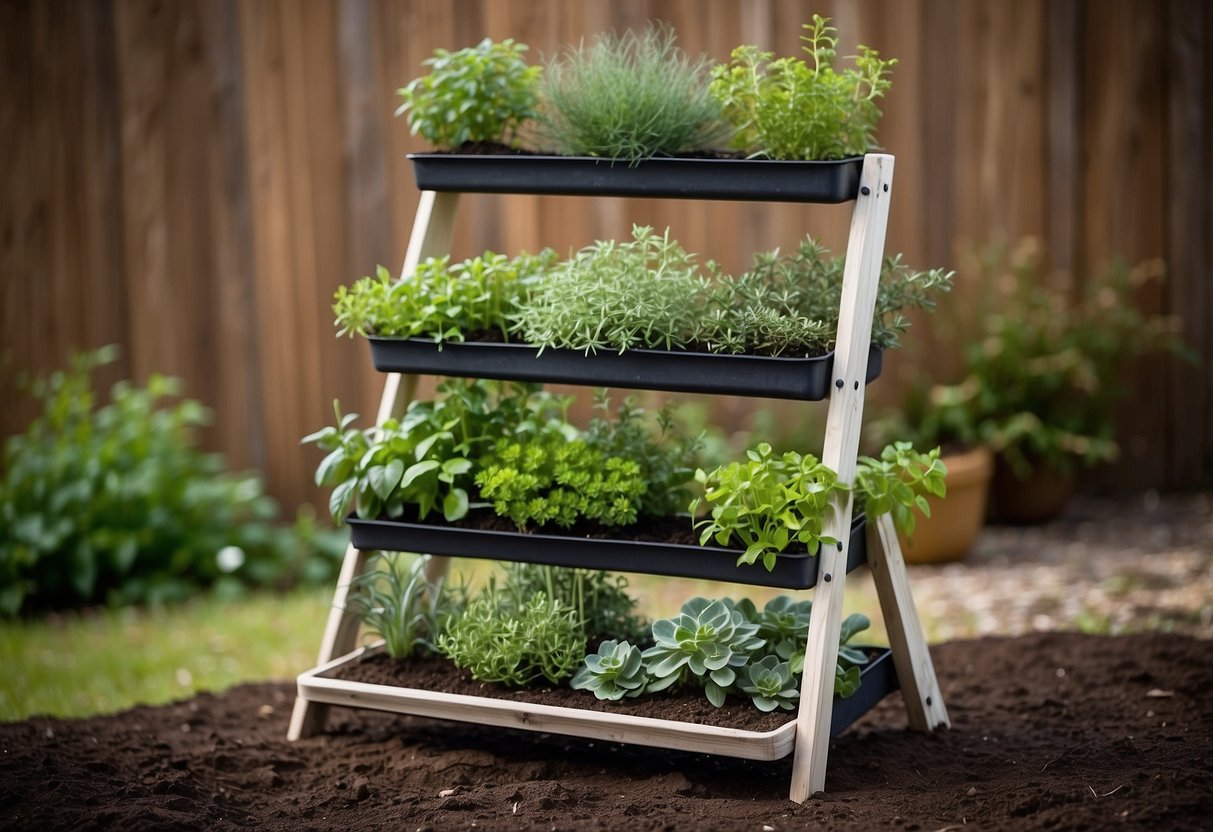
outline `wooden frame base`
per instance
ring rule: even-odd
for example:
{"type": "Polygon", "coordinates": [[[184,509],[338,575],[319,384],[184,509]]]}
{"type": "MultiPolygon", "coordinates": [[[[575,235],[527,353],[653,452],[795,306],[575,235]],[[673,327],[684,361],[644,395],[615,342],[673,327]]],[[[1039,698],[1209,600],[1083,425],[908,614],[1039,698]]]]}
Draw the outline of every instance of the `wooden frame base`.
{"type": "MultiPolygon", "coordinates": [[[[745,749],[751,759],[773,759],[787,753],[787,743],[795,754],[789,796],[799,803],[824,789],[832,716],[834,669],[837,657],[848,553],[842,545],[820,551],[819,578],[811,618],[798,715],[793,728],[780,729],[775,736],[732,737],[676,725],[637,724],[634,719],[603,712],[589,719],[556,709],[529,714],[527,727],[542,723],[543,730],[690,750],[710,750],[706,746],[745,749]]],[[[836,471],[842,484],[854,481],[873,315],[892,188],[894,159],[885,153],[864,156],[848,242],[822,461],[836,471]]],[[[293,740],[322,731],[327,707],[332,704],[372,707],[519,727],[519,710],[420,691],[393,693],[345,682],[337,686],[324,673],[354,653],[358,623],[344,610],[348,588],[365,567],[365,554],[351,546],[346,554],[315,669],[300,676],[300,690],[287,737],[293,740]]],[[[904,562],[891,521],[886,515],[870,526],[867,550],[911,727],[925,731],[950,724],[924,637],[911,597],[904,562]]],[[[410,275],[424,258],[444,254],[449,248],[459,193],[423,191],[401,277],[410,275]]],[[[401,413],[413,389],[412,377],[389,374],[381,402],[379,421],[401,413]]],[[[853,506],[850,493],[832,503],[824,532],[831,537],[847,542],[853,506]]],[[[430,568],[445,570],[445,558],[435,558],[430,568]]]]}

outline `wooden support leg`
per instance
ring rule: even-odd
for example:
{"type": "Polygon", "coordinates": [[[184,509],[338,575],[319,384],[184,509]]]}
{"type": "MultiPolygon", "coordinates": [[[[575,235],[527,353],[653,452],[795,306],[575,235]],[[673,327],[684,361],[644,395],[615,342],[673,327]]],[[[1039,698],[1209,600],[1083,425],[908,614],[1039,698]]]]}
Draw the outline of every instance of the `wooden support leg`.
{"type": "MultiPolygon", "coordinates": [[[[823,546],[819,554],[819,577],[811,613],[795,738],[793,771],[789,796],[792,801],[803,802],[816,793],[824,790],[826,768],[831,727],[835,675],[846,578],[846,552],[833,546],[823,546]]],[[[847,540],[848,534],[829,533],[840,540],[847,540]]],[[[845,511],[848,528],[850,510],[845,511]]]]}
{"type": "Polygon", "coordinates": [[[930,731],[937,727],[949,727],[950,723],[926,641],[911,595],[899,542],[891,516],[886,514],[877,519],[873,527],[869,527],[868,548],[868,562],[872,573],[888,635],[899,682],[906,705],[909,724],[915,730],[930,731]]]}
{"type": "MultiPolygon", "coordinates": [[[[427,191],[421,194],[407,253],[400,274],[400,280],[410,276],[424,259],[449,252],[459,194],[453,193],[438,193],[427,191]]],[[[346,612],[346,602],[351,584],[365,569],[368,554],[351,546],[347,548],[319,652],[317,664],[323,664],[355,649],[358,635],[358,622],[356,617],[346,612]]],[[[408,402],[414,398],[417,380],[415,376],[392,373],[387,376],[377,415],[376,424],[401,414],[408,402]]],[[[313,735],[323,730],[329,706],[297,697],[288,731],[288,740],[293,741],[313,735]]],[[[426,574],[437,575],[445,571],[445,558],[428,566],[426,574]]]]}

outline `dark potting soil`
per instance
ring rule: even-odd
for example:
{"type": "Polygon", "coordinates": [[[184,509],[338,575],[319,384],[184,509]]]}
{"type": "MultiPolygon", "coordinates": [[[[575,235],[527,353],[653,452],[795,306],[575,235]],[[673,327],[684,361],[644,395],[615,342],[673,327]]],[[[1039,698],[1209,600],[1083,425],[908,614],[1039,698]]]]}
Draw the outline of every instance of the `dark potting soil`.
{"type": "Polygon", "coordinates": [[[0,828],[27,830],[175,829],[344,830],[640,830],[823,829],[842,830],[1209,830],[1213,818],[1213,642],[1162,634],[1116,637],[1052,633],[945,643],[932,649],[953,727],[928,736],[908,731],[899,693],[891,696],[831,745],[826,793],[800,806],[787,800],[791,762],[761,763],[333,708],[327,733],[292,744],[284,740],[295,689],[292,683],[246,685],[162,707],[140,707],[119,714],[83,720],[36,719],[0,726],[0,828]]]}
{"type": "MultiPolygon", "coordinates": [[[[622,527],[607,526],[597,522],[583,519],[566,528],[550,524],[539,530],[542,534],[587,538],[668,543],[673,544],[698,545],[698,536],[689,517],[656,517],[642,514],[634,524],[622,527]]],[[[439,515],[431,514],[423,521],[419,520],[411,507],[406,506],[403,519],[409,522],[423,522],[429,525],[500,532],[520,532],[514,522],[507,517],[500,516],[489,509],[473,509],[461,519],[454,521],[447,521],[439,515]]]]}
{"type": "Polygon", "coordinates": [[[761,712],[748,701],[732,696],[721,709],[715,708],[700,691],[657,694],[614,702],[598,700],[591,692],[546,684],[546,680],[525,689],[512,689],[499,684],[474,681],[469,672],[458,668],[445,658],[434,657],[403,662],[394,660],[381,652],[346,665],[335,675],[345,680],[547,705],[599,711],[763,732],[777,729],[795,717],[795,711],[761,712]]]}

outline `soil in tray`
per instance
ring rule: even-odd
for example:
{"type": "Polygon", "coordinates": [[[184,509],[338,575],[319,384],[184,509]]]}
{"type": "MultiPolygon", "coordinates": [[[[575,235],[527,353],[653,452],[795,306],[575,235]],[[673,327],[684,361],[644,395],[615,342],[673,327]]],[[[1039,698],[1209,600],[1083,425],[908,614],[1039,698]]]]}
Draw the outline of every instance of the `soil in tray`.
{"type": "MultiPolygon", "coordinates": [[[[689,517],[657,517],[641,515],[635,524],[624,527],[613,527],[587,520],[582,520],[567,528],[549,525],[535,531],[540,534],[592,539],[607,539],[689,545],[698,546],[698,536],[689,517]]],[[[447,523],[440,515],[431,515],[424,521],[419,521],[406,510],[405,516],[408,522],[423,522],[429,525],[486,531],[519,533],[518,529],[514,522],[487,509],[473,509],[461,520],[447,523]]]]}
{"type": "MultiPolygon", "coordinates": [[[[559,155],[554,153],[520,148],[492,141],[478,141],[476,142],[466,142],[454,150],[439,150],[433,151],[435,155],[449,155],[472,156],[484,155],[493,156],[552,156],[559,155]]],[[[746,159],[748,155],[739,151],[701,150],[677,155],[673,158],[719,159],[746,159]]],[[[603,158],[602,162],[627,165],[627,160],[612,160],[603,158]]]]}
{"type": "Polygon", "coordinates": [[[795,718],[795,711],[760,712],[750,701],[731,696],[722,708],[715,708],[701,691],[690,690],[674,693],[662,693],[614,702],[598,700],[592,693],[567,687],[552,687],[545,684],[523,689],[513,689],[497,684],[474,681],[467,671],[455,667],[449,660],[439,657],[398,661],[382,653],[377,653],[360,660],[343,665],[333,676],[342,680],[562,707],[599,711],[760,732],[775,730],[795,718]]]}

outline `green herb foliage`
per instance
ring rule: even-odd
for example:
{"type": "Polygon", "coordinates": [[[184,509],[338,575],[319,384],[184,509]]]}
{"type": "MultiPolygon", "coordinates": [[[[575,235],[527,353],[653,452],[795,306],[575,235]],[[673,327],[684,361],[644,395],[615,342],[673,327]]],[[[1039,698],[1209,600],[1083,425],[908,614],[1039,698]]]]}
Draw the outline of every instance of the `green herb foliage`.
{"type": "Polygon", "coordinates": [[[912,535],[916,524],[914,509],[918,509],[925,517],[931,517],[927,494],[942,498],[946,495],[946,467],[940,459],[940,451],[938,447],[924,454],[914,449],[910,442],[898,441],[884,448],[879,459],[864,456],[858,460],[854,488],[864,499],[865,511],[874,517],[891,512],[895,525],[907,535],[912,535]]]}
{"type": "Polygon", "coordinates": [[[881,114],[876,102],[892,86],[889,77],[896,60],[882,60],[876,50],[860,45],[854,68],[838,72],[834,67],[838,38],[828,19],[815,14],[802,39],[809,62],[788,57],[775,59],[774,54],[748,44],[734,49],[731,62],[714,68],[710,88],[735,130],[732,146],[749,153],[777,159],[828,160],[860,155],[875,147],[874,133],[881,114]]]}
{"type": "Polygon", "coordinates": [[[542,135],[562,153],[625,160],[633,165],[654,156],[709,149],[728,135],[719,104],[708,92],[709,60],[704,56],[692,60],[676,46],[673,29],[650,26],[640,33],[601,34],[589,45],[574,46],[547,64],[540,85],[543,104],[540,119],[542,135]]]}
{"type": "Polygon", "coordinates": [[[384,649],[391,658],[399,659],[437,652],[435,641],[444,630],[449,619],[460,612],[460,593],[452,593],[441,578],[433,582],[428,581],[425,572],[429,556],[414,557],[400,553],[379,553],[368,564],[369,570],[356,579],[347,601],[347,609],[358,616],[368,633],[384,640],[384,649]]]}
{"type": "Polygon", "coordinates": [[[379,265],[375,278],[363,277],[349,287],[338,287],[333,308],[340,335],[374,335],[384,337],[429,337],[440,344],[446,341],[463,341],[468,334],[496,329],[504,338],[516,304],[528,294],[535,281],[556,263],[556,255],[550,248],[536,255],[522,254],[512,259],[492,251],[451,266],[448,257],[430,258],[420,263],[414,273],[395,281],[386,268],[379,265]]]}
{"type": "Polygon", "coordinates": [[[499,43],[487,38],[477,45],[452,52],[440,48],[422,64],[431,68],[429,74],[415,79],[397,92],[404,99],[396,114],[407,114],[411,132],[415,135],[419,133],[437,147],[456,149],[466,142],[511,142],[518,127],[535,114],[537,86],[541,68],[528,66],[523,57],[528,47],[509,38],[499,43]]]}
{"type": "Polygon", "coordinates": [[[114,384],[104,405],[92,386],[91,371],[116,359],[117,349],[111,347],[75,356],[69,369],[35,381],[32,391],[42,404],[42,412],[23,433],[5,441],[0,486],[0,614],[13,615],[25,609],[108,603],[162,602],[187,598],[203,585],[234,593],[244,585],[284,584],[296,578],[327,579],[339,555],[307,515],[302,515],[294,530],[272,524],[278,510],[256,476],[226,473],[221,457],[200,451],[196,432],[209,421],[209,411],[197,401],[177,398],[182,387],[178,380],[153,374],[142,388],[125,381],[114,384]]]}
{"type": "Polygon", "coordinates": [[[483,469],[476,474],[476,483],[483,497],[492,502],[495,513],[510,518],[522,530],[551,523],[566,528],[583,519],[595,520],[606,525],[628,525],[636,521],[641,500],[647,489],[638,464],[633,460],[607,455],[601,450],[580,440],[569,441],[560,434],[548,433],[541,436],[530,436],[523,441],[499,444],[485,457],[483,469]]]}
{"type": "MultiPolygon", "coordinates": [[[[511,329],[530,344],[584,351],[648,349],[705,349],[710,352],[776,355],[819,355],[834,347],[845,262],[812,238],[805,238],[794,255],[780,256],[778,250],[756,255],[753,268],[739,276],[723,275],[710,263],[703,269],[666,231],[657,235],[650,227],[636,226],[630,242],[599,241],[559,265],[518,306],[511,329]]],[[[872,326],[872,344],[882,348],[895,348],[909,323],[902,310],[933,307],[935,294],[949,289],[952,273],[940,269],[916,273],[894,256],[883,263],[872,326]]]]}
{"type": "Polygon", "coordinates": [[[592,641],[612,636],[637,642],[648,635],[648,625],[634,613],[636,602],[627,592],[628,582],[625,577],[600,571],[521,563],[508,563],[503,565],[506,573],[505,583],[499,591],[506,593],[516,605],[540,591],[574,609],[588,639],[592,641]]]}
{"type": "Polygon", "coordinates": [[[520,687],[542,678],[555,685],[573,675],[579,667],[586,652],[586,636],[573,608],[538,591],[519,606],[512,605],[504,594],[490,591],[483,593],[470,603],[462,616],[451,619],[446,632],[439,636],[438,647],[456,666],[468,669],[475,680],[520,687]]]}
{"type": "Polygon", "coordinates": [[[698,522],[701,546],[714,539],[721,547],[739,544],[745,548],[737,563],[753,564],[760,559],[768,570],[773,570],[778,554],[794,542],[802,544],[809,554],[816,554],[821,544],[835,544],[837,539],[824,535],[824,516],[832,494],[846,491],[846,487],[838,482],[836,473],[811,455],[791,452],[776,456],[768,443],[761,443],[747,452],[747,462],[735,462],[708,472],[697,470],[695,477],[705,488],[703,496],[692,501],[690,508],[693,515],[701,502],[710,507],[710,517],[698,522]]]}

